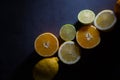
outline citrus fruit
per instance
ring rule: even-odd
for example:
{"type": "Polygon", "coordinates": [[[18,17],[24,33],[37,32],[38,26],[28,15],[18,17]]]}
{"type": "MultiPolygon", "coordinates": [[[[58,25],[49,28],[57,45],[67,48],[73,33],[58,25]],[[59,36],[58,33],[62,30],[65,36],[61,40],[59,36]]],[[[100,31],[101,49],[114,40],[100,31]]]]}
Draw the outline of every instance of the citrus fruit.
{"type": "Polygon", "coordinates": [[[115,5],[114,10],[115,13],[119,20],[120,18],[120,0],[117,0],[115,5]]]}
{"type": "Polygon", "coordinates": [[[111,10],[103,10],[99,12],[96,16],[94,21],[94,25],[95,25],[97,29],[101,30],[105,31],[103,30],[107,30],[111,29],[116,22],[116,17],[113,11],[111,10]]]}
{"type": "Polygon", "coordinates": [[[67,24],[63,25],[60,29],[60,32],[59,33],[61,38],[65,41],[69,41],[74,39],[76,34],[76,30],[74,26],[71,24],[67,24]]]}
{"type": "Polygon", "coordinates": [[[85,25],[87,26],[83,26],[77,31],[76,36],[76,40],[81,47],[86,49],[90,49],[95,47],[99,44],[101,39],[100,40],[100,35],[98,30],[97,30],[95,26],[91,25],[85,25]]]}
{"type": "Polygon", "coordinates": [[[47,32],[40,34],[35,40],[34,45],[36,52],[40,55],[44,57],[48,57],[54,55],[57,51],[59,47],[59,42],[56,36],[53,34],[49,32],[47,32]]]}
{"type": "Polygon", "coordinates": [[[83,10],[81,10],[78,14],[78,19],[81,23],[85,24],[89,24],[93,22],[95,17],[95,13],[91,10],[87,9],[83,10]]]}
{"type": "Polygon", "coordinates": [[[39,61],[38,60],[38,64],[37,62],[33,68],[33,78],[36,80],[52,80],[58,72],[59,68],[58,60],[60,60],[56,57],[53,57],[49,58],[45,58],[39,61]]]}
{"type": "Polygon", "coordinates": [[[78,45],[73,41],[66,41],[62,44],[61,45],[58,52],[58,56],[63,63],[68,64],[74,64],[79,61],[80,57],[80,49],[78,45]]]}

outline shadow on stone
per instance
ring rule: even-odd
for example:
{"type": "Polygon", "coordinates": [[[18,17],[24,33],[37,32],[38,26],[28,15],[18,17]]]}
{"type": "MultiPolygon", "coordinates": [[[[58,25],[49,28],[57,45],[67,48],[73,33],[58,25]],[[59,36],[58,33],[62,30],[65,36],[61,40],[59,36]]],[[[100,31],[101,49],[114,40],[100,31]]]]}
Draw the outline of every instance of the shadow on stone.
{"type": "Polygon", "coordinates": [[[16,70],[16,71],[13,76],[13,79],[11,80],[34,80],[32,75],[32,71],[34,66],[38,61],[42,59],[42,57],[37,54],[36,53],[34,50],[30,56],[28,56],[28,58],[19,66],[18,67],[16,70]]]}

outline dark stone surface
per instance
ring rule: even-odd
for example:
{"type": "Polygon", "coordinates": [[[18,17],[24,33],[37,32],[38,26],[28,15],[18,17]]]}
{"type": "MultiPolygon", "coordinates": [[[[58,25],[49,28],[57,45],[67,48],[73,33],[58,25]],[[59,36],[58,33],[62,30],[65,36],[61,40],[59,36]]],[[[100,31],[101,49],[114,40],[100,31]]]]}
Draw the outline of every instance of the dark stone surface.
{"type": "MultiPolygon", "coordinates": [[[[77,18],[77,15],[79,11],[85,9],[89,9],[93,10],[96,14],[100,11],[104,9],[114,9],[115,1],[116,0],[62,0],[10,0],[5,2],[1,2],[1,7],[3,11],[1,11],[2,15],[1,16],[2,23],[1,24],[1,32],[2,36],[1,41],[0,64],[0,80],[33,80],[32,75],[32,70],[35,63],[41,59],[42,59],[34,50],[34,41],[36,37],[40,34],[44,32],[50,32],[54,33],[58,38],[59,36],[59,30],[62,25],[67,23],[74,24],[76,25],[74,26],[79,26],[77,18]]],[[[119,45],[120,41],[119,37],[120,31],[120,27],[119,20],[115,25],[113,30],[109,32],[100,32],[101,34],[101,41],[100,45],[93,49],[88,50],[82,49],[82,51],[81,56],[82,54],[81,60],[77,63],[73,65],[66,65],[59,61],[60,69],[58,74],[56,75],[55,80],[89,80],[87,79],[94,80],[99,80],[97,79],[104,80],[102,79],[110,80],[108,79],[116,80],[120,74],[120,63],[118,59],[119,59],[119,45]]],[[[54,56],[57,56],[57,52],[56,55],[54,56]]]]}

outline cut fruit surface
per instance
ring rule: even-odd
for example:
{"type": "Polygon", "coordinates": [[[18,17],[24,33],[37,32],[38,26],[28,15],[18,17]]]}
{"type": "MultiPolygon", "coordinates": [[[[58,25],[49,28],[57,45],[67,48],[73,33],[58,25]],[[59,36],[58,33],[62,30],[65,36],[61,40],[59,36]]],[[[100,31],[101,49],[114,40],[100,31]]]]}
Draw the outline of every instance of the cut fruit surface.
{"type": "Polygon", "coordinates": [[[83,26],[77,31],[76,36],[76,40],[81,47],[86,49],[90,49],[95,47],[99,44],[101,39],[100,40],[100,35],[98,30],[97,30],[95,26],[91,25],[86,25],[88,26],[83,26]]]}
{"type": "Polygon", "coordinates": [[[98,13],[94,21],[94,25],[95,25],[97,29],[102,30],[107,30],[113,27],[116,22],[116,17],[113,11],[111,10],[102,10],[102,11],[98,13]]]}
{"type": "Polygon", "coordinates": [[[69,41],[74,39],[76,34],[76,30],[74,26],[71,24],[66,24],[62,26],[59,33],[61,38],[65,41],[69,41]]]}
{"type": "Polygon", "coordinates": [[[71,41],[67,41],[63,43],[60,47],[58,52],[58,56],[63,63],[68,64],[74,64],[79,61],[80,57],[80,48],[75,42],[71,41]]]}
{"type": "Polygon", "coordinates": [[[117,17],[117,19],[120,19],[120,0],[117,0],[115,6],[114,7],[114,11],[117,17]]]}
{"type": "Polygon", "coordinates": [[[81,23],[85,24],[89,24],[93,22],[95,18],[95,14],[92,10],[87,9],[80,11],[78,14],[78,19],[81,23]]]}
{"type": "Polygon", "coordinates": [[[47,32],[46,33],[40,34],[35,40],[34,45],[36,52],[40,55],[44,57],[48,57],[54,55],[57,51],[59,47],[59,42],[57,38],[54,34],[47,32]]]}

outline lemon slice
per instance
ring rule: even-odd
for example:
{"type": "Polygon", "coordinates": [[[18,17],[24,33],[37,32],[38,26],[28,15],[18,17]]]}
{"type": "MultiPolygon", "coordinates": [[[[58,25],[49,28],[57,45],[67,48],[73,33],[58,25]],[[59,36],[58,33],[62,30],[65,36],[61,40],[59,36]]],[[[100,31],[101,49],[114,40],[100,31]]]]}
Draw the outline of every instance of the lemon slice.
{"type": "Polygon", "coordinates": [[[74,26],[71,24],[66,24],[62,26],[59,33],[61,38],[65,41],[69,41],[74,39],[76,34],[76,30],[74,26]]]}
{"type": "Polygon", "coordinates": [[[85,24],[89,24],[93,22],[95,18],[95,14],[92,10],[86,9],[85,10],[81,10],[78,14],[78,19],[81,23],[85,24]]]}
{"type": "Polygon", "coordinates": [[[58,56],[63,63],[68,64],[74,64],[79,61],[80,57],[80,49],[78,45],[73,41],[67,41],[63,43],[60,47],[58,52],[58,56]]]}
{"type": "Polygon", "coordinates": [[[97,29],[102,30],[107,30],[113,27],[116,22],[116,17],[113,11],[111,10],[102,10],[102,11],[98,13],[94,21],[94,25],[95,25],[97,29]]]}
{"type": "Polygon", "coordinates": [[[59,42],[56,36],[53,34],[49,32],[47,32],[40,34],[35,40],[34,45],[35,51],[41,56],[45,57],[49,57],[55,54],[57,51],[59,47],[59,42]]]}

